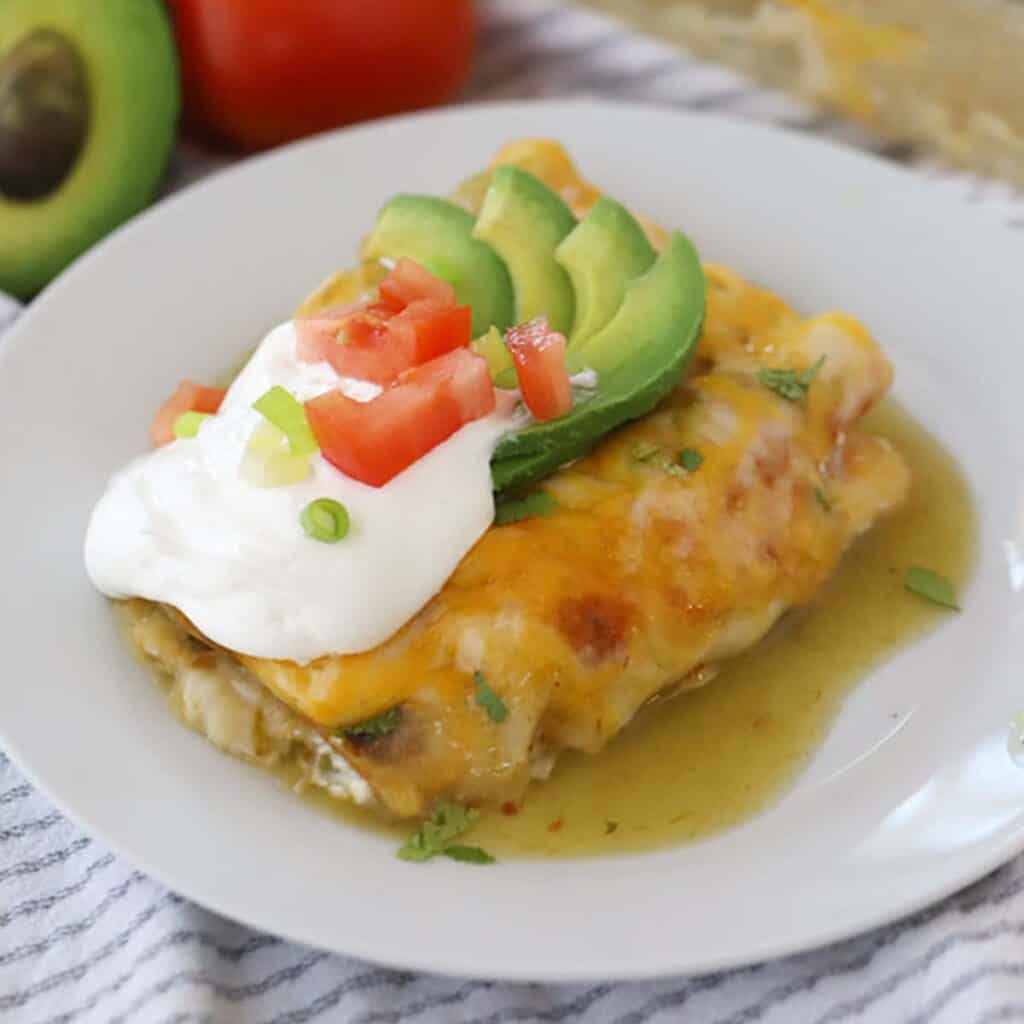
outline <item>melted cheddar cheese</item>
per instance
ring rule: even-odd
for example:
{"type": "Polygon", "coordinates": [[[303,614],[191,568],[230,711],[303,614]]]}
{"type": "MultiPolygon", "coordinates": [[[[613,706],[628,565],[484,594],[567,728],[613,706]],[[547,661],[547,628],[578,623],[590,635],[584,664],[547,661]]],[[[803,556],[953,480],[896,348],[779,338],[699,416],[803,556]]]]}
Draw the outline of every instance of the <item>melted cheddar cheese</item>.
{"type": "MultiPolygon", "coordinates": [[[[648,701],[668,688],[700,684],[712,676],[714,662],[754,644],[787,608],[808,603],[852,539],[903,498],[908,480],[904,464],[886,441],[858,432],[856,421],[886,392],[892,370],[862,325],[839,312],[804,321],[777,296],[752,286],[724,267],[709,266],[708,312],[693,374],[655,412],[603,439],[593,453],[543,483],[559,502],[553,514],[491,529],[468,554],[440,593],[391,640],[366,654],[322,658],[308,666],[239,656],[251,674],[326,734],[401,704],[403,725],[392,735],[373,742],[344,741],[345,754],[392,812],[416,815],[440,795],[463,800],[504,799],[519,795],[529,778],[561,748],[597,751],[648,701]],[[758,381],[762,368],[806,370],[825,357],[805,403],[785,400],[758,381]],[[503,723],[492,722],[474,698],[473,673],[481,672],[511,711],[503,723]],[[701,451],[704,463],[691,474],[666,469],[684,447],[701,451]]],[[[496,159],[529,167],[583,213],[600,194],[577,175],[562,147],[540,140],[507,145],[496,159]]],[[[365,278],[342,274],[305,308],[361,292],[365,278]]]]}
{"type": "MultiPolygon", "coordinates": [[[[909,480],[903,461],[887,442],[858,430],[857,422],[891,385],[891,368],[861,324],[839,312],[804,320],[783,301],[722,267],[708,266],[708,314],[692,374],[652,414],[603,438],[592,453],[542,483],[558,502],[553,514],[490,529],[470,551],[440,592],[390,640],[366,653],[322,658],[306,666],[238,655],[236,661],[346,758],[390,811],[403,816],[419,815],[439,796],[465,801],[504,800],[519,797],[531,776],[544,773],[562,748],[596,752],[653,697],[710,680],[717,662],[756,643],[786,609],[809,602],[853,539],[903,499],[909,480]],[[824,357],[805,402],[786,400],[758,379],[764,368],[806,371],[824,357]],[[339,739],[337,730],[398,705],[403,709],[400,727],[390,735],[370,740],[339,739]],[[502,722],[494,722],[476,700],[473,679],[480,671],[510,711],[502,722]],[[689,474],[678,468],[677,454],[688,447],[701,452],[704,462],[689,474]]],[[[582,214],[600,194],[576,173],[562,147],[544,140],[507,145],[496,160],[520,163],[544,179],[582,214]]],[[[302,308],[305,312],[364,294],[373,280],[366,268],[328,280],[302,308]]],[[[476,181],[460,197],[470,205],[480,193],[476,181]]]]}

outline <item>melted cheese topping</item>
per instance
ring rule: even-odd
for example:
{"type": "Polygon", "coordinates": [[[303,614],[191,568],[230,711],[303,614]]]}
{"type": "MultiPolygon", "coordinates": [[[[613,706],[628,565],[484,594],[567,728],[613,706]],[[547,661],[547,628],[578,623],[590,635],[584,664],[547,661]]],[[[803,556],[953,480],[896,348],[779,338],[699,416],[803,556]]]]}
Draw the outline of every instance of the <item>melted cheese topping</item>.
{"type": "Polygon", "coordinates": [[[460,564],[440,594],[393,638],[374,651],[345,658],[322,659],[307,667],[244,658],[247,667],[284,701],[324,727],[357,721],[402,703],[406,726],[384,749],[348,750],[348,758],[396,813],[415,814],[439,794],[470,800],[519,794],[540,751],[570,747],[594,752],[627,723],[641,705],[669,684],[696,685],[709,679],[708,665],[755,643],[787,608],[810,601],[852,539],[904,496],[908,478],[904,464],[885,441],[858,432],[855,421],[887,388],[892,371],[862,327],[840,314],[803,321],[783,302],[719,268],[711,267],[708,317],[695,374],[653,414],[605,439],[596,451],[543,483],[559,502],[553,515],[490,529],[460,564]],[[757,382],[757,371],[766,365],[807,369],[823,352],[827,358],[806,404],[787,402],[757,382]],[[705,455],[699,471],[683,478],[634,457],[638,445],[673,453],[690,446],[705,455]],[[472,674],[481,670],[512,712],[500,728],[488,720],[472,698],[472,674]]]}
{"type": "MultiPolygon", "coordinates": [[[[488,530],[462,560],[439,593],[392,637],[370,652],[318,659],[310,664],[243,656],[239,661],[286,704],[326,732],[401,704],[400,728],[379,742],[344,741],[345,756],[393,813],[415,816],[440,796],[465,801],[515,799],[536,765],[550,765],[551,753],[567,747],[595,752],[649,700],[673,687],[700,685],[713,675],[713,663],[755,643],[787,608],[810,601],[851,541],[903,498],[909,481],[905,465],[887,442],[859,431],[857,421],[890,385],[891,368],[861,325],[841,313],[803,320],[778,297],[752,286],[725,268],[709,267],[708,312],[692,375],[651,414],[603,439],[594,452],[542,483],[559,501],[554,514],[488,530]],[[806,402],[788,402],[757,381],[762,368],[806,370],[826,356],[806,402]],[[493,722],[474,699],[473,673],[481,671],[510,711],[502,723],[493,722]],[[694,474],[665,471],[682,448],[697,448],[705,458],[694,474]],[[663,452],[664,460],[636,457],[651,448],[663,452]]],[[[542,141],[504,150],[499,160],[521,160],[572,200],[578,214],[597,197],[554,143],[542,141]]],[[[361,287],[362,273],[338,276],[320,289],[319,299],[361,287]]]]}

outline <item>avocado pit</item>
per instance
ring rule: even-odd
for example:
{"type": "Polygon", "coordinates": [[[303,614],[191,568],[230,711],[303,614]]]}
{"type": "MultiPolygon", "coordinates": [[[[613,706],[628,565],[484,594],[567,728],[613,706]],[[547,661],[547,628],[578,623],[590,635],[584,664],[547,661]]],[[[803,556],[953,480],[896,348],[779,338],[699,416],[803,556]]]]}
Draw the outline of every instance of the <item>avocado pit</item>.
{"type": "Polygon", "coordinates": [[[0,57],[0,197],[17,201],[39,200],[59,189],[74,167],[86,141],[89,124],[89,100],[87,79],[82,61],[76,50],[65,37],[51,29],[38,29],[27,35],[0,57]]]}

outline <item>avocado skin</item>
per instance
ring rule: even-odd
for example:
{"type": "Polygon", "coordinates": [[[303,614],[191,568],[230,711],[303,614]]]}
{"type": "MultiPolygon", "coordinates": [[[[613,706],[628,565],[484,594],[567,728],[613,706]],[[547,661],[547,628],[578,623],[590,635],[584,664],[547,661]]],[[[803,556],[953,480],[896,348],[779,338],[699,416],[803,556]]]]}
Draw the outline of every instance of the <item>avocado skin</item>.
{"type": "Polygon", "coordinates": [[[560,197],[534,176],[518,167],[504,164],[494,169],[474,230],[474,236],[489,245],[505,263],[511,277],[515,298],[515,323],[522,323],[544,315],[554,331],[568,335],[573,325],[575,300],[571,282],[564,269],[555,261],[554,254],[557,247],[576,225],[575,217],[560,197]]]}
{"type": "Polygon", "coordinates": [[[82,252],[151,201],[173,147],[180,100],[176,54],[169,19],[159,0],[4,0],[0,5],[0,56],[39,29],[55,30],[75,47],[84,67],[91,107],[87,135],[74,167],[56,190],[41,198],[23,202],[0,196],[0,288],[24,299],[33,295],[82,252]]]}
{"type": "Polygon", "coordinates": [[[505,265],[489,246],[473,237],[474,219],[470,213],[451,202],[431,196],[399,195],[390,200],[380,211],[374,230],[364,244],[363,255],[366,259],[393,258],[411,258],[454,286],[458,302],[471,306],[473,315],[473,337],[483,336],[492,325],[503,330],[512,323],[514,312],[514,296],[512,283],[505,265]]]}
{"type": "Polygon", "coordinates": [[[568,272],[575,294],[575,320],[569,342],[569,349],[578,348],[607,325],[620,308],[630,282],[647,271],[656,259],[656,254],[640,225],[626,208],[609,197],[601,197],[582,222],[564,239],[555,252],[555,260],[568,272]]]}
{"type": "Polygon", "coordinates": [[[596,355],[606,358],[614,350],[622,357],[604,373],[598,366],[599,391],[564,417],[529,427],[501,440],[491,462],[493,487],[497,493],[527,485],[587,452],[603,435],[625,422],[645,415],[678,385],[697,347],[705,311],[706,285],[703,270],[691,241],[676,231],[650,271],[632,283],[619,311],[607,327],[574,355],[579,360],[585,360],[592,344],[596,344],[596,355]]]}

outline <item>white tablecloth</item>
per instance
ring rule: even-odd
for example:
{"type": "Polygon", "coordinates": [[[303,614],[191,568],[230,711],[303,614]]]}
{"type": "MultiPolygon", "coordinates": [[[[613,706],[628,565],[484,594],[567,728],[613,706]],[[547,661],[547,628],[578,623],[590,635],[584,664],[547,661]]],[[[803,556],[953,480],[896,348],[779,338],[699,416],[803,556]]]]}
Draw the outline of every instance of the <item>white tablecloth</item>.
{"type": "MultiPolygon", "coordinates": [[[[0,752],[0,1020],[16,1022],[270,1022],[292,1024],[314,1020],[377,1024],[456,1022],[567,1022],[627,1024],[666,1020],[707,1024],[837,1024],[858,1021],[928,1024],[992,1024],[1024,1018],[1024,859],[1004,867],[967,890],[913,917],[870,934],[814,953],[728,972],[651,983],[580,986],[527,986],[438,979],[381,969],[253,932],[202,910],[151,881],[64,819],[0,752]]],[[[945,189],[1013,228],[1024,229],[1024,197],[997,183],[974,178],[872,143],[860,132],[722,70],[687,58],[656,42],[636,37],[600,17],[523,0],[492,0],[486,5],[482,53],[466,95],[469,100],[589,93],[720,112],[779,123],[795,131],[820,133],[912,164],[921,175],[921,187],[945,189]]],[[[225,161],[185,145],[178,152],[166,188],[179,188],[225,161]]],[[[0,296],[0,331],[18,306],[0,296]]]]}

